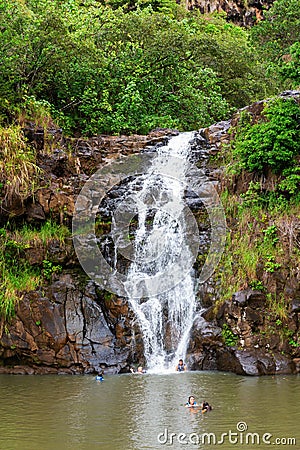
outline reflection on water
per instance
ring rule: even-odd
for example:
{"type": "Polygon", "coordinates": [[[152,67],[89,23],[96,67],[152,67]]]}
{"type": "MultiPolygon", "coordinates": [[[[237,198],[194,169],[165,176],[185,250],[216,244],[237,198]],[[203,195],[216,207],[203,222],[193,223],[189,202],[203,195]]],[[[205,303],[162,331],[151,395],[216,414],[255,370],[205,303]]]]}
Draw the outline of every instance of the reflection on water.
{"type": "Polygon", "coordinates": [[[278,438],[284,440],[275,448],[300,448],[299,420],[300,416],[298,404],[300,400],[299,376],[255,377],[242,377],[227,373],[209,372],[186,372],[188,373],[106,376],[104,382],[98,382],[91,376],[34,376],[0,376],[0,450],[61,450],[65,449],[80,450],[100,450],[185,449],[213,449],[271,448],[261,441],[264,434],[271,444],[278,438]],[[183,406],[192,393],[198,402],[205,399],[213,405],[213,412],[193,414],[183,406]],[[260,445],[244,443],[247,433],[257,433],[253,438],[260,440],[260,445]],[[288,438],[296,439],[296,445],[288,445],[288,438]],[[224,443],[216,443],[221,441],[222,433],[228,433],[223,437],[224,443]],[[228,436],[231,432],[231,444],[228,436]],[[205,443],[201,444],[204,435],[205,443]]]}

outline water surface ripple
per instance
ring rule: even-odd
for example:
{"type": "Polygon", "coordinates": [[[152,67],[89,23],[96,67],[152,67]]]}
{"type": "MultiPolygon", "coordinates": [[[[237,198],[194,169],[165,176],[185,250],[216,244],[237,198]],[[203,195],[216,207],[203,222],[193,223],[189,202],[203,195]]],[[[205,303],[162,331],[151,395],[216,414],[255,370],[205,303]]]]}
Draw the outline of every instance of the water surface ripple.
{"type": "Polygon", "coordinates": [[[300,391],[299,376],[245,377],[219,372],[188,372],[171,374],[119,375],[105,376],[105,382],[97,382],[93,376],[23,376],[1,375],[0,380],[0,449],[7,450],[99,450],[184,449],[230,449],[300,448],[299,414],[300,391]],[[214,410],[206,414],[192,413],[183,406],[191,393],[198,401],[207,400],[213,405],[214,410]],[[246,433],[255,433],[259,442],[245,444],[246,433]],[[294,438],[297,444],[289,445],[287,438],[294,438]],[[261,442],[265,434],[270,444],[261,442]],[[231,429],[232,436],[230,442],[228,435],[231,429]]]}

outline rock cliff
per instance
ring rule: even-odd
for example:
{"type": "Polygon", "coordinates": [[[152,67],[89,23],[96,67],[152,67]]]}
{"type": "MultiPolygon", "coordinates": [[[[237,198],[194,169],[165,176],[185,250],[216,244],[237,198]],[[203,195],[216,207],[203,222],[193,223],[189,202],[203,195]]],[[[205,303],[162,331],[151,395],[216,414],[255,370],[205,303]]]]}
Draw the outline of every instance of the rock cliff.
{"type": "Polygon", "coordinates": [[[199,9],[202,13],[225,12],[228,21],[231,21],[240,26],[253,26],[258,21],[262,20],[263,16],[263,11],[269,9],[275,1],[273,0],[243,0],[239,1],[225,0],[187,0],[186,5],[188,9],[199,9]]]}
{"type": "MultiPolygon", "coordinates": [[[[36,240],[29,243],[19,256],[40,269],[45,259],[52,265],[59,265],[60,271],[53,271],[39,288],[28,292],[20,292],[15,316],[8,323],[1,319],[0,326],[0,373],[27,374],[66,373],[70,374],[95,372],[101,369],[113,373],[127,372],[131,364],[143,362],[143,346],[141,336],[127,300],[99,289],[84,273],[78,263],[70,236],[62,240],[51,238],[46,243],[36,240]]],[[[242,374],[255,375],[282,373],[295,373],[299,369],[300,355],[299,348],[292,348],[286,340],[274,332],[271,338],[266,332],[269,326],[276,331],[276,326],[269,321],[265,309],[266,298],[264,293],[249,289],[238,292],[218,310],[214,310],[214,302],[218,295],[217,288],[211,281],[199,287],[199,311],[192,330],[188,354],[189,368],[197,370],[227,370],[242,374]],[[224,327],[234,331],[235,341],[230,346],[224,337],[224,327]]],[[[39,168],[44,172],[35,195],[22,200],[17,196],[1,201],[1,223],[14,222],[16,227],[22,223],[40,224],[49,219],[70,227],[76,197],[89,176],[110,159],[118,156],[141,152],[167,141],[177,131],[157,130],[146,136],[113,137],[101,136],[89,139],[66,139],[59,130],[52,130],[51,148],[45,151],[45,132],[30,125],[26,129],[27,138],[37,150],[39,168]]],[[[209,157],[216,154],[232,138],[228,128],[238,120],[236,114],[233,118],[200,131],[192,150],[192,159],[204,168],[209,157]]],[[[270,282],[277,283],[277,290],[289,289],[292,300],[288,322],[289,329],[299,332],[300,305],[299,298],[299,279],[278,280],[275,273],[270,282]]],[[[206,168],[208,177],[218,183],[222,183],[222,169],[211,166],[206,168]]],[[[190,197],[190,205],[195,212],[199,225],[204,231],[207,227],[201,211],[190,197]]],[[[254,117],[259,117],[264,102],[259,102],[247,108],[254,117]]],[[[102,233],[109,233],[110,223],[101,223],[102,233]]],[[[235,189],[240,189],[241,181],[237,179],[235,189]]],[[[299,93],[294,92],[285,94],[299,97],[299,93]]]]}

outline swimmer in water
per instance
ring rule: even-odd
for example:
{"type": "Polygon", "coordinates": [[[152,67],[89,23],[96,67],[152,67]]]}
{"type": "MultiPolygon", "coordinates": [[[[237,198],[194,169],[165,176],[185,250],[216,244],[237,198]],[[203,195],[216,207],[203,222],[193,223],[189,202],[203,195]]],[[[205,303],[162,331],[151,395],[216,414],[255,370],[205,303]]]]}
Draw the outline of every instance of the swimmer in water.
{"type": "Polygon", "coordinates": [[[197,407],[198,409],[198,406],[195,400],[194,396],[189,396],[188,399],[187,404],[186,402],[185,407],[190,408],[192,408],[197,407]]]}
{"type": "Polygon", "coordinates": [[[191,413],[195,414],[199,412],[201,408],[201,406],[196,403],[194,396],[189,396],[188,399],[187,404],[186,402],[185,406],[189,411],[191,413]]]}
{"type": "Polygon", "coordinates": [[[142,368],[144,367],[140,366],[137,368],[137,372],[136,370],[135,372],[133,368],[130,369],[131,373],[143,374],[147,372],[142,368]]]}
{"type": "Polygon", "coordinates": [[[104,381],[103,372],[104,371],[100,371],[96,376],[95,379],[98,381],[104,381]]]}
{"type": "Polygon", "coordinates": [[[179,359],[178,365],[176,366],[175,370],[179,372],[183,372],[187,370],[187,366],[186,365],[183,361],[182,359],[179,359]]]}
{"type": "Polygon", "coordinates": [[[209,403],[205,401],[203,401],[201,405],[201,411],[202,413],[206,413],[207,411],[211,411],[212,409],[211,405],[209,405],[209,403]]]}

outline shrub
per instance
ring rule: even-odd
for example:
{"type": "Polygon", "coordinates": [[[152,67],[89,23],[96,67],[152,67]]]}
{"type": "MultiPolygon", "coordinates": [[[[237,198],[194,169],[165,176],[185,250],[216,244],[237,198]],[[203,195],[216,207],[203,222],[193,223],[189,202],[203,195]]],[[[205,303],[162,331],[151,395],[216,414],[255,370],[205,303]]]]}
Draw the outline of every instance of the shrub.
{"type": "Polygon", "coordinates": [[[28,246],[27,244],[11,239],[5,230],[1,229],[0,238],[0,315],[7,321],[11,319],[15,314],[15,309],[16,305],[22,298],[24,291],[29,291],[34,289],[38,286],[40,279],[38,268],[35,268],[29,265],[30,264],[23,259],[24,251],[28,246]]]}
{"type": "Polygon", "coordinates": [[[289,167],[293,167],[296,163],[295,156],[300,153],[300,135],[299,131],[300,121],[300,108],[294,99],[287,99],[277,98],[266,105],[263,113],[264,117],[259,123],[252,125],[249,123],[240,129],[236,137],[233,155],[240,160],[241,167],[246,170],[251,172],[255,171],[262,172],[266,172],[269,168],[275,173],[280,173],[289,167]]]}
{"type": "Polygon", "coordinates": [[[222,329],[222,336],[224,341],[227,346],[234,346],[237,344],[238,340],[239,339],[237,335],[236,336],[230,328],[229,328],[228,324],[224,323],[222,329]]]}

